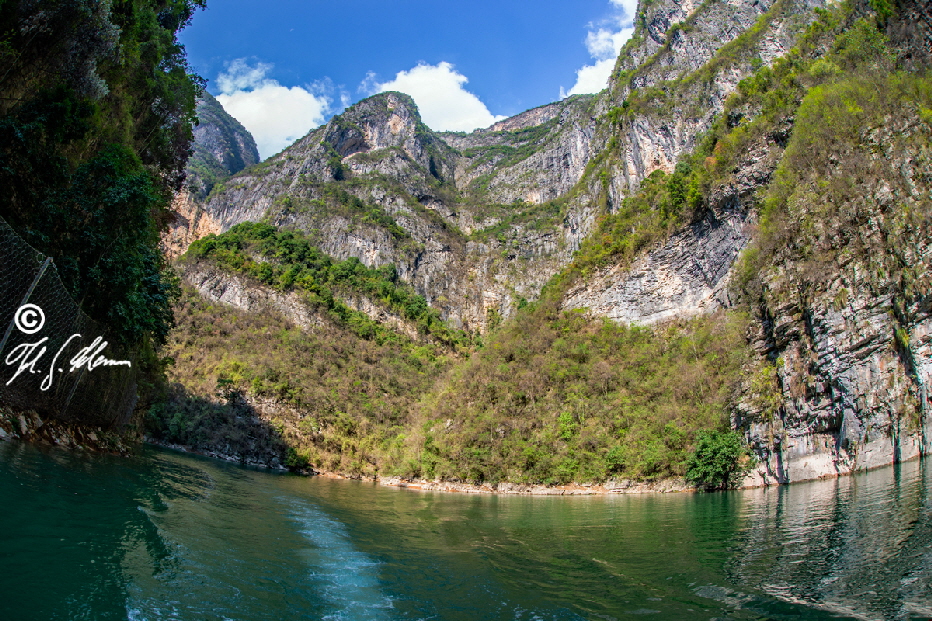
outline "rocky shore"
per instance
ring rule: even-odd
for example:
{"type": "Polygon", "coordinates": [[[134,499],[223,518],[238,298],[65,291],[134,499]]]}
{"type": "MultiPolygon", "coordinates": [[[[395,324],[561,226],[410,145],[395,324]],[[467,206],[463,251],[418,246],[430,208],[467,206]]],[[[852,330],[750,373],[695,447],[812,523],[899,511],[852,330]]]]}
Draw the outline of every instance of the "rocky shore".
{"type": "MultiPolygon", "coordinates": [[[[678,478],[646,482],[627,479],[610,480],[600,484],[584,484],[572,483],[564,485],[520,484],[505,482],[482,484],[420,479],[411,479],[394,476],[378,476],[374,477],[344,474],[313,469],[291,470],[291,472],[306,476],[320,476],[326,478],[371,481],[383,486],[422,491],[438,491],[451,493],[541,495],[585,495],[687,492],[695,491],[695,487],[678,478]]],[[[190,454],[194,454],[248,466],[278,471],[289,471],[276,456],[270,456],[266,459],[246,458],[215,451],[198,450],[186,445],[168,443],[146,436],[144,443],[190,454]]]]}
{"type": "Polygon", "coordinates": [[[135,433],[121,433],[53,420],[44,420],[36,413],[31,411],[17,412],[0,406],[0,441],[19,440],[50,446],[57,446],[68,449],[96,452],[108,452],[129,455],[137,443],[135,433]]]}

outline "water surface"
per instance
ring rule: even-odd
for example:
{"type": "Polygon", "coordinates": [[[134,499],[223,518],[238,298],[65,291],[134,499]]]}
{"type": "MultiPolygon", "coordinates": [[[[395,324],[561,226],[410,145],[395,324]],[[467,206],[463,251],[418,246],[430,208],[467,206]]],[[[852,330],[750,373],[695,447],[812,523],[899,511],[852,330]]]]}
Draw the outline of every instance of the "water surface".
{"type": "Polygon", "coordinates": [[[730,493],[571,497],[465,495],[384,488],[370,483],[310,478],[251,470],[183,454],[148,448],[134,458],[77,454],[16,443],[0,443],[0,619],[262,620],[269,619],[516,619],[904,619],[932,617],[932,476],[917,461],[841,479],[730,493]]]}

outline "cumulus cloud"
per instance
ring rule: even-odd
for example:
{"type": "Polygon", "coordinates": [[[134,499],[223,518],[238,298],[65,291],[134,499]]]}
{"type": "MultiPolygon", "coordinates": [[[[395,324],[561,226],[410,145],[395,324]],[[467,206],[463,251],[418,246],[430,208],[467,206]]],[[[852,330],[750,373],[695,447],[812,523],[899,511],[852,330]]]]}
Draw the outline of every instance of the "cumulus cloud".
{"type": "Polygon", "coordinates": [[[629,21],[633,19],[636,12],[638,1],[636,0],[609,0],[612,5],[622,10],[625,16],[629,21]]]}
{"type": "Polygon", "coordinates": [[[216,97],[227,112],[245,126],[255,138],[260,156],[264,159],[279,152],[303,136],[311,129],[323,123],[332,101],[325,92],[331,86],[326,83],[309,87],[287,87],[266,76],[273,65],[259,62],[252,66],[243,58],[231,62],[218,77],[216,83],[221,93],[216,97]]]}
{"type": "Polygon", "coordinates": [[[638,0],[610,0],[611,5],[615,8],[615,14],[608,20],[597,27],[591,24],[586,40],[586,47],[594,62],[576,70],[577,80],[568,92],[561,87],[561,98],[576,94],[596,93],[605,88],[614,66],[616,58],[622,47],[634,32],[633,22],[638,0]]]}
{"type": "Polygon", "coordinates": [[[436,66],[422,63],[407,71],[399,71],[393,80],[382,83],[377,82],[375,74],[369,73],[360,86],[361,91],[371,94],[388,91],[398,91],[411,95],[418,107],[423,121],[432,129],[438,131],[470,131],[474,129],[486,127],[507,117],[492,115],[486,106],[476,95],[465,90],[464,85],[469,81],[466,77],[455,71],[454,66],[447,62],[440,62],[436,66]]]}

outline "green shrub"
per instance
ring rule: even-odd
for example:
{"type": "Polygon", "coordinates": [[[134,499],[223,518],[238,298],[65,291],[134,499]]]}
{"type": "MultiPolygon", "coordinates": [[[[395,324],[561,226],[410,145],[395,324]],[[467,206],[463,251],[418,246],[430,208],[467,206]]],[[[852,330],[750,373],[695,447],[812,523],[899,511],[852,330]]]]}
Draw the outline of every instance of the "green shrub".
{"type": "Polygon", "coordinates": [[[710,489],[726,489],[733,486],[750,465],[750,453],[740,434],[735,431],[699,431],[695,450],[686,462],[686,477],[691,483],[710,489]]]}

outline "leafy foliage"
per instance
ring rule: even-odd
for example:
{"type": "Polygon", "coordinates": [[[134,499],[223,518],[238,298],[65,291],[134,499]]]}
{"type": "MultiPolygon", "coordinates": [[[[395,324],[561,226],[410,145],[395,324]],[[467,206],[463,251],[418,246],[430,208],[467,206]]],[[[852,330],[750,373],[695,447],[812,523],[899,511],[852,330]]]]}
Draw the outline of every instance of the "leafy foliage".
{"type": "MultiPolygon", "coordinates": [[[[727,426],[724,407],[738,379],[744,358],[744,317],[719,315],[675,324],[660,330],[631,328],[531,304],[491,336],[487,345],[465,360],[439,349],[402,340],[367,340],[339,321],[319,331],[302,332],[270,311],[253,314],[213,305],[188,290],[176,314],[178,325],[166,353],[176,359],[168,375],[192,394],[189,400],[175,387],[164,405],[150,411],[150,431],[169,440],[207,446],[226,426],[239,427],[236,416],[215,405],[217,392],[245,394],[253,404],[273,398],[278,405],[267,422],[294,451],[293,463],[351,474],[420,476],[479,482],[505,480],[530,483],[600,482],[610,477],[643,478],[681,476],[697,431],[727,426]]],[[[255,449],[244,439],[236,451],[247,454],[255,449]]]]}
{"type": "Polygon", "coordinates": [[[394,463],[401,463],[413,424],[411,405],[425,393],[450,361],[443,348],[418,343],[399,337],[383,340],[361,338],[352,326],[335,319],[315,331],[303,332],[272,309],[252,314],[208,302],[191,289],[186,289],[176,307],[176,325],[164,353],[175,361],[167,372],[171,383],[162,402],[149,410],[147,430],[157,438],[236,455],[281,454],[286,450],[293,467],[310,467],[352,474],[372,474],[389,471],[394,463]],[[274,404],[260,422],[255,403],[274,404]]]}
{"type": "MultiPolygon", "coordinates": [[[[783,114],[795,115],[794,129],[773,180],[761,195],[763,205],[759,235],[739,266],[736,288],[752,303],[759,304],[824,289],[833,277],[868,274],[877,292],[886,291],[902,301],[932,290],[932,283],[920,267],[922,260],[911,252],[932,227],[932,214],[928,207],[929,179],[909,171],[927,169],[931,163],[925,147],[932,136],[932,116],[923,112],[932,108],[932,75],[897,70],[895,54],[873,21],[861,18],[848,25],[835,14],[826,12],[811,30],[814,42],[817,34],[830,41],[829,53],[815,60],[796,58],[774,67],[773,75],[748,90],[745,97],[766,101],[785,100],[797,103],[783,114]],[[776,265],[787,271],[777,283],[764,285],[776,265]],[[796,292],[787,285],[794,282],[806,283],[809,291],[796,292]],[[897,158],[911,158],[911,166],[904,166],[897,158]],[[839,270],[824,270],[825,265],[839,266],[839,270]]],[[[848,289],[840,288],[834,303],[843,303],[848,289]]]]}
{"type": "Polygon", "coordinates": [[[630,327],[572,312],[560,311],[546,302],[528,305],[489,337],[484,348],[453,369],[421,403],[424,445],[417,462],[410,463],[406,474],[472,481],[509,481],[550,484],[577,481],[602,481],[610,477],[642,479],[684,475],[684,461],[698,431],[726,427],[725,406],[739,379],[745,358],[743,316],[722,314],[673,324],[657,329],[630,327]]]}
{"type": "Polygon", "coordinates": [[[354,257],[337,262],[313,246],[301,232],[282,231],[268,224],[246,222],[219,236],[211,235],[192,244],[186,255],[193,259],[206,259],[284,291],[295,289],[305,292],[308,303],[325,311],[342,324],[351,327],[359,337],[383,342],[400,338],[395,332],[339,301],[338,295],[363,294],[416,325],[420,332],[450,346],[463,346],[471,341],[465,332],[450,329],[441,319],[436,310],[430,308],[424,298],[416,294],[411,287],[399,279],[395,267],[387,265],[377,269],[368,268],[354,257]]]}
{"type": "Polygon", "coordinates": [[[711,430],[697,433],[696,447],[686,463],[686,478],[692,483],[711,489],[726,489],[734,485],[741,474],[746,471],[750,464],[749,450],[739,433],[730,430],[725,431],[711,430]]]}
{"type": "Polygon", "coordinates": [[[39,251],[54,257],[64,282],[89,315],[110,327],[124,342],[137,345],[150,338],[161,342],[171,325],[172,282],[162,275],[163,263],[157,244],[172,191],[180,187],[190,149],[195,98],[202,82],[190,73],[176,35],[203,2],[199,0],[124,0],[112,3],[83,0],[60,2],[42,1],[0,3],[0,33],[4,71],[0,76],[0,174],[0,214],[39,251]]]}

